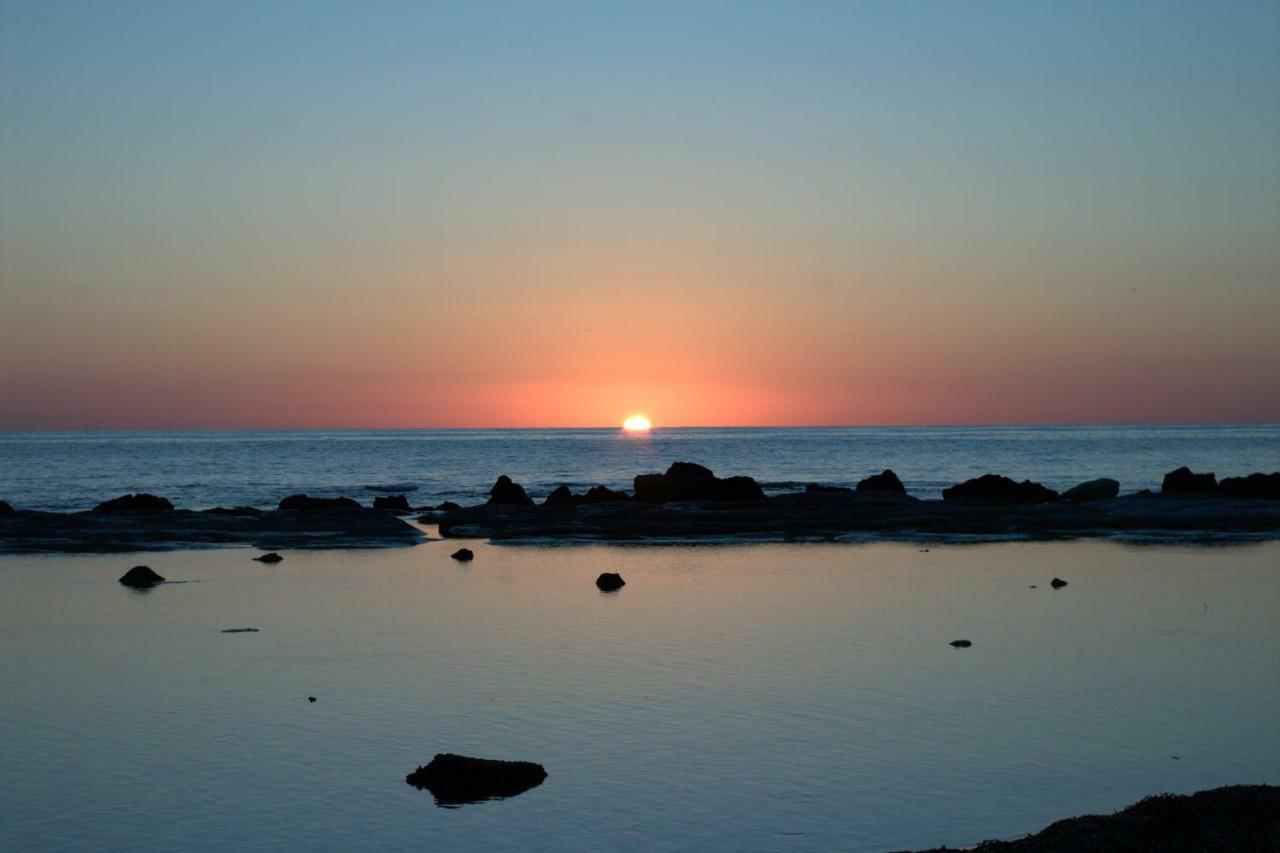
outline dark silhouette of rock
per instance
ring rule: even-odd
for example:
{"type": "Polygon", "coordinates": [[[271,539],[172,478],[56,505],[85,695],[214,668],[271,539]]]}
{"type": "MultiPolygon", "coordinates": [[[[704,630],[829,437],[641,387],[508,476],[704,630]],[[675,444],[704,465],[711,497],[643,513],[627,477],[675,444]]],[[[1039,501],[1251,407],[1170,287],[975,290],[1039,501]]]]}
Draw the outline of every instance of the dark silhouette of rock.
{"type": "Polygon", "coordinates": [[[581,502],[586,504],[621,502],[633,500],[630,494],[620,491],[616,491],[603,486],[594,486],[587,491],[581,498],[581,502]]]}
{"type": "Polygon", "coordinates": [[[313,696],[307,696],[309,704],[310,703],[314,703],[317,701],[317,697],[313,696]]]}
{"type": "Polygon", "coordinates": [[[100,503],[94,508],[94,512],[105,513],[132,512],[169,512],[174,510],[173,504],[166,498],[144,493],[128,494],[100,503]]]}
{"type": "Polygon", "coordinates": [[[1217,489],[1216,476],[1212,473],[1206,473],[1198,474],[1191,472],[1189,468],[1184,466],[1166,474],[1163,479],[1161,493],[1214,493],[1217,489]]]}
{"type": "Polygon", "coordinates": [[[1055,589],[1059,589],[1068,585],[1066,581],[1056,577],[1051,580],[1050,585],[1055,589]]]}
{"type": "Polygon", "coordinates": [[[254,558],[254,560],[267,564],[275,564],[280,562],[284,559],[279,553],[271,552],[254,558]]]}
{"type": "Polygon", "coordinates": [[[444,501],[436,507],[437,510],[445,512],[456,511],[461,509],[460,505],[452,501],[444,501]]]}
{"type": "Polygon", "coordinates": [[[278,508],[282,510],[307,511],[322,511],[362,509],[358,502],[350,498],[345,497],[325,498],[310,497],[304,494],[296,494],[287,497],[280,501],[278,508]]]}
{"type": "Polygon", "coordinates": [[[1061,498],[1057,492],[1027,479],[1020,483],[1001,475],[987,474],[943,490],[943,499],[947,501],[967,501],[1012,504],[1022,504],[1054,502],[1061,498]]]}
{"type": "Polygon", "coordinates": [[[809,494],[829,494],[852,493],[854,490],[847,487],[832,486],[814,483],[810,483],[805,486],[805,492],[809,494]]]}
{"type": "Polygon", "coordinates": [[[471,561],[474,557],[473,552],[467,548],[462,548],[451,554],[452,559],[460,561],[471,561]]]}
{"type": "Polygon", "coordinates": [[[761,501],[765,499],[762,489],[754,479],[746,476],[738,476],[720,479],[704,466],[686,462],[674,462],[664,474],[647,474],[637,475],[634,480],[635,500],[652,503],[662,503],[676,501],[761,501]]]}
{"type": "Polygon", "coordinates": [[[0,515],[6,515],[14,513],[14,509],[8,502],[0,500],[0,515]]]}
{"type": "Polygon", "coordinates": [[[233,634],[246,633],[255,633],[259,632],[259,629],[250,627],[241,628],[223,629],[221,633],[233,634]]]}
{"type": "Polygon", "coordinates": [[[895,473],[889,469],[885,469],[882,473],[865,478],[857,484],[857,492],[887,492],[902,495],[906,495],[906,489],[895,473]]]}
{"type": "Polygon", "coordinates": [[[507,761],[475,758],[452,754],[437,754],[428,765],[420,767],[406,776],[406,782],[419,789],[429,790],[434,796],[438,805],[453,806],[518,795],[542,783],[548,776],[541,764],[519,761],[507,761]]]}
{"type": "Polygon", "coordinates": [[[1250,474],[1246,477],[1232,477],[1224,478],[1218,485],[1218,491],[1225,496],[1246,499],[1260,499],[1273,500],[1280,499],[1280,471],[1271,474],[1259,473],[1250,474]]]}
{"type": "Polygon", "coordinates": [[[1067,501],[1077,503],[1114,498],[1119,494],[1119,482],[1109,478],[1100,478],[1081,483],[1067,490],[1062,496],[1067,501]]]}
{"type": "Polygon", "coordinates": [[[950,641],[950,645],[957,648],[967,648],[972,646],[972,642],[966,639],[959,639],[959,640],[950,641]]]}
{"type": "Polygon", "coordinates": [[[573,505],[577,503],[579,499],[566,485],[561,485],[555,489],[548,495],[544,501],[544,506],[562,506],[573,505]]]}
{"type": "Polygon", "coordinates": [[[123,585],[135,588],[148,588],[165,581],[166,579],[147,566],[139,566],[132,567],[118,581],[123,585]]]}
{"type": "Polygon", "coordinates": [[[217,507],[201,510],[203,514],[232,517],[257,517],[262,515],[262,510],[252,507],[242,507],[231,508],[217,507]]]}
{"type": "Polygon", "coordinates": [[[512,481],[507,475],[501,475],[490,490],[488,503],[498,505],[533,506],[533,501],[527,495],[521,485],[512,481]]]}
{"type": "Polygon", "coordinates": [[[601,591],[608,592],[616,591],[626,584],[619,573],[602,573],[596,580],[596,585],[601,591]]]}
{"type": "Polygon", "coordinates": [[[379,496],[374,497],[373,508],[375,509],[408,512],[412,510],[405,494],[397,494],[399,495],[379,496]]]}

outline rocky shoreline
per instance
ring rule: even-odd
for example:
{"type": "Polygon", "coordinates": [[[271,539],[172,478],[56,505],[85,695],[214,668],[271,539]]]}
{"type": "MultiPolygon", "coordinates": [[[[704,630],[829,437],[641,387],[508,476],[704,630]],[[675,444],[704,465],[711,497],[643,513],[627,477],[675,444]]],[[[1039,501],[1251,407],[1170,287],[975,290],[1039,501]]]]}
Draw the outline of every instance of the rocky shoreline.
{"type": "Polygon", "coordinates": [[[1032,481],[987,474],[944,489],[940,501],[911,497],[891,469],[869,476],[850,489],[811,484],[803,491],[767,496],[754,478],[741,475],[723,478],[695,463],[675,462],[666,472],[636,475],[632,493],[597,486],[580,495],[561,485],[538,503],[506,475],[497,478],[487,503],[465,508],[450,502],[431,508],[412,508],[404,495],[380,496],[371,508],[345,497],[288,496],[273,511],[249,507],[183,510],[155,495],[123,495],[86,512],[54,513],[19,509],[0,501],[0,552],[103,552],[246,544],[263,549],[405,546],[425,541],[425,535],[401,517],[417,514],[419,523],[436,524],[442,537],[503,540],[602,541],[632,542],[946,540],[1104,537],[1155,540],[1243,541],[1280,538],[1280,472],[1223,479],[1181,468],[1166,475],[1161,491],[1119,495],[1120,483],[1106,478],[1085,481],[1061,494],[1032,481]]]}

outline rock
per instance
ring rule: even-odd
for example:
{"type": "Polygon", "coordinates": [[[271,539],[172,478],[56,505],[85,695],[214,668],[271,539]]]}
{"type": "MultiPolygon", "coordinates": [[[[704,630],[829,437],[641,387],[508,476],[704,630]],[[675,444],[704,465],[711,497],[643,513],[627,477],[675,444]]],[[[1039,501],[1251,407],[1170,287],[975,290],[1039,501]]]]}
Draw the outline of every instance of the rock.
{"type": "Polygon", "coordinates": [[[475,758],[452,754],[437,754],[428,765],[420,767],[406,776],[406,782],[414,787],[431,791],[439,805],[457,805],[515,796],[541,784],[548,776],[541,764],[519,761],[507,761],[475,758]]]}
{"type": "Polygon", "coordinates": [[[594,486],[587,491],[581,498],[581,502],[589,504],[619,502],[632,500],[632,496],[625,492],[613,490],[603,486],[594,486]]]}
{"type": "Polygon", "coordinates": [[[396,494],[398,495],[380,496],[376,496],[372,504],[374,509],[408,512],[413,511],[405,494],[396,494]]]}
{"type": "Polygon", "coordinates": [[[575,505],[579,500],[566,485],[561,485],[552,491],[543,502],[543,506],[560,506],[575,505]]]}
{"type": "Polygon", "coordinates": [[[446,512],[457,511],[461,509],[460,505],[451,501],[444,501],[436,507],[436,510],[446,512]]]}
{"type": "Polygon", "coordinates": [[[280,562],[284,559],[279,553],[271,552],[254,558],[254,560],[267,564],[275,564],[280,562]]]}
{"type": "Polygon", "coordinates": [[[601,591],[608,592],[616,591],[626,584],[619,573],[602,573],[596,580],[596,585],[601,591]]]}
{"type": "Polygon", "coordinates": [[[950,642],[950,645],[957,648],[967,648],[972,646],[972,642],[966,639],[959,639],[950,642]]]}
{"type": "Polygon", "coordinates": [[[467,548],[462,548],[451,554],[451,558],[462,562],[471,561],[474,557],[473,552],[467,548]]]}
{"type": "Polygon", "coordinates": [[[173,504],[165,498],[145,493],[127,494],[98,504],[92,511],[102,513],[133,512],[169,512],[174,510],[173,504]]]}
{"type": "Polygon", "coordinates": [[[1246,477],[1232,477],[1224,478],[1218,485],[1218,492],[1229,497],[1247,499],[1260,499],[1273,500],[1280,499],[1280,471],[1271,474],[1257,473],[1251,474],[1246,477]]]}
{"type": "Polygon", "coordinates": [[[263,511],[253,507],[242,507],[231,508],[217,507],[201,510],[202,514],[231,517],[256,517],[261,516],[263,511]]]}
{"type": "Polygon", "coordinates": [[[1051,580],[1050,585],[1055,589],[1059,589],[1068,585],[1066,581],[1056,577],[1051,580]]]}
{"type": "Polygon", "coordinates": [[[120,584],[135,588],[149,588],[157,584],[163,583],[166,579],[147,566],[140,565],[132,568],[119,579],[120,584]]]}
{"type": "Polygon", "coordinates": [[[259,632],[259,629],[250,627],[244,628],[223,629],[221,633],[233,634],[244,633],[255,633],[259,632]]]}
{"type": "Polygon", "coordinates": [[[633,482],[635,500],[652,503],[662,503],[674,501],[764,501],[763,491],[753,478],[742,476],[719,479],[708,469],[695,463],[674,462],[664,474],[645,474],[636,476],[633,482]]]}
{"type": "Polygon", "coordinates": [[[1184,466],[1166,474],[1163,479],[1161,493],[1214,493],[1217,489],[1216,476],[1212,473],[1198,474],[1191,472],[1189,468],[1184,466]]]}
{"type": "Polygon", "coordinates": [[[1060,497],[1058,493],[1039,484],[1028,480],[1019,483],[1009,478],[993,474],[988,474],[964,482],[943,490],[942,495],[945,501],[968,501],[1013,504],[1045,503],[1058,501],[1060,497]]]}
{"type": "Polygon", "coordinates": [[[832,486],[814,483],[810,483],[805,486],[805,492],[809,494],[827,494],[852,493],[854,490],[847,487],[842,487],[832,486]]]}
{"type": "Polygon", "coordinates": [[[1109,478],[1100,478],[1081,483],[1067,490],[1062,496],[1065,500],[1075,503],[1109,499],[1116,497],[1119,491],[1119,482],[1109,478]]]}
{"type": "Polygon", "coordinates": [[[0,499],[0,515],[8,515],[14,513],[14,508],[7,502],[0,499]]]}
{"type": "Polygon", "coordinates": [[[906,495],[906,489],[895,473],[889,469],[885,469],[882,473],[865,478],[857,484],[857,492],[887,492],[902,495],[906,495]]]}
{"type": "Polygon", "coordinates": [[[534,502],[527,495],[522,486],[514,482],[506,475],[501,475],[490,490],[488,504],[507,505],[532,506],[534,502]]]}
{"type": "Polygon", "coordinates": [[[313,696],[307,696],[309,704],[310,703],[314,703],[317,701],[317,697],[313,696]]]}
{"type": "Polygon", "coordinates": [[[350,498],[345,497],[327,498],[314,498],[304,494],[294,494],[280,501],[278,508],[282,510],[307,511],[321,511],[363,509],[358,502],[350,498]]]}

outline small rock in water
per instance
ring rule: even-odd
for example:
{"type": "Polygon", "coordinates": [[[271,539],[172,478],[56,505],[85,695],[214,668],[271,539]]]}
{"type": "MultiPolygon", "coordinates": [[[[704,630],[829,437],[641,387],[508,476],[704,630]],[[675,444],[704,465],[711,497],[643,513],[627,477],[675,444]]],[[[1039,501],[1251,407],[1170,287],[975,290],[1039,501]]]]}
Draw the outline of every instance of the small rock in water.
{"type": "Polygon", "coordinates": [[[966,639],[959,639],[959,640],[950,641],[950,645],[957,648],[967,648],[972,646],[972,642],[966,639]]]}
{"type": "Polygon", "coordinates": [[[314,703],[317,701],[317,697],[313,696],[309,696],[308,698],[308,702],[310,703],[314,703]]]}
{"type": "Polygon", "coordinates": [[[381,496],[374,497],[373,508],[378,509],[406,512],[412,511],[406,495],[402,494],[397,495],[381,496]]]}
{"type": "Polygon", "coordinates": [[[440,511],[450,512],[460,510],[461,506],[455,502],[446,500],[437,506],[436,509],[440,511]]]}
{"type": "Polygon", "coordinates": [[[120,584],[135,588],[147,588],[164,582],[165,578],[157,573],[147,566],[134,566],[119,579],[120,584]]]}
{"type": "Polygon", "coordinates": [[[419,767],[406,776],[406,782],[420,789],[430,790],[435,797],[438,805],[447,807],[518,795],[542,783],[548,775],[542,765],[531,762],[473,758],[454,754],[437,754],[428,765],[419,767]]]}
{"type": "Polygon", "coordinates": [[[461,561],[471,561],[474,557],[473,552],[467,548],[461,548],[453,553],[451,557],[456,560],[461,561]]]}
{"type": "Polygon", "coordinates": [[[255,560],[267,564],[273,564],[281,562],[284,558],[277,553],[272,552],[253,558],[255,560]]]}
{"type": "Polygon", "coordinates": [[[255,633],[259,632],[259,629],[250,627],[240,628],[223,629],[221,633],[235,634],[238,633],[255,633]]]}
{"type": "Polygon", "coordinates": [[[1068,582],[1059,578],[1055,577],[1052,580],[1050,585],[1055,589],[1059,589],[1068,585],[1068,582]]]}
{"type": "Polygon", "coordinates": [[[1029,588],[1034,589],[1038,588],[1037,585],[1030,585],[1029,588]]]}
{"type": "Polygon", "coordinates": [[[620,589],[625,583],[620,574],[614,573],[602,573],[596,580],[596,585],[601,591],[610,592],[620,589]]]}

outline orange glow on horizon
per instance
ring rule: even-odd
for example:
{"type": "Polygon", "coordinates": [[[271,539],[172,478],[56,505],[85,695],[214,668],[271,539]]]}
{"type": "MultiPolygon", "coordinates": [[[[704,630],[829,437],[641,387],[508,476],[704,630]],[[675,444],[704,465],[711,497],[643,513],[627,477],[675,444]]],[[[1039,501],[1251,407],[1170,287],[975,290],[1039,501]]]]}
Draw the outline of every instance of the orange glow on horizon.
{"type": "Polygon", "coordinates": [[[623,425],[623,429],[629,432],[647,432],[651,430],[652,425],[649,419],[643,414],[633,414],[625,419],[623,425]]]}

